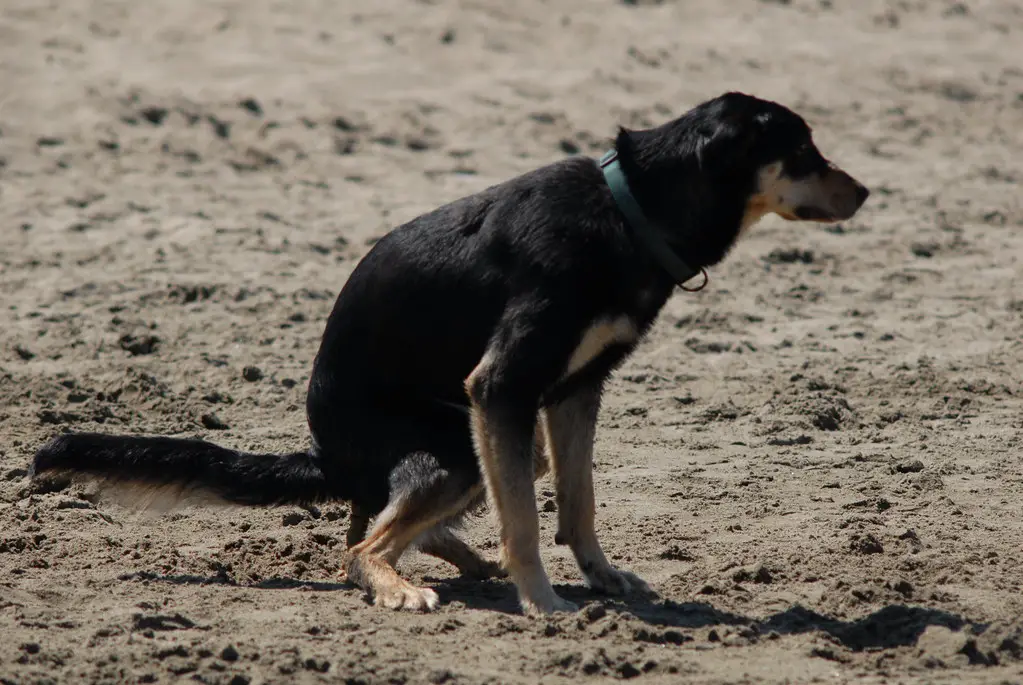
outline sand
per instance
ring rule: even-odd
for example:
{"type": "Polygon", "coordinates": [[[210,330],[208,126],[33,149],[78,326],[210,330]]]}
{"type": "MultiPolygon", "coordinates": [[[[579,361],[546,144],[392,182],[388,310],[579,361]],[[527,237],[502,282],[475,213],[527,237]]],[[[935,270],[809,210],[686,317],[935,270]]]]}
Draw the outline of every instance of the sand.
{"type": "MultiPolygon", "coordinates": [[[[1023,3],[1006,1],[946,2],[498,0],[242,1],[13,0],[0,13],[0,682],[413,683],[559,683],[577,679],[709,683],[1019,683],[1023,678],[1023,461],[1019,455],[1023,415],[1023,3]],[[712,275],[707,291],[674,295],[649,338],[609,385],[597,446],[598,530],[613,561],[647,578],[659,598],[610,600],[587,592],[566,549],[553,545],[552,485],[541,482],[542,554],[558,589],[581,610],[540,620],[520,616],[508,582],[471,583],[422,554],[403,559],[402,572],[439,590],[442,607],[422,616],[376,609],[337,576],[348,512],[342,503],[314,509],[189,508],[149,515],[102,500],[82,485],[30,486],[25,471],[35,447],[62,430],[200,435],[236,448],[289,451],[305,447],[304,389],[326,315],[347,275],[377,237],[424,210],[569,154],[600,155],[617,127],[659,123],[731,88],[777,99],[806,116],[822,150],[874,190],[858,217],[833,228],[765,219],[712,275]]],[[[469,524],[467,538],[496,557],[492,513],[469,524]]]]}

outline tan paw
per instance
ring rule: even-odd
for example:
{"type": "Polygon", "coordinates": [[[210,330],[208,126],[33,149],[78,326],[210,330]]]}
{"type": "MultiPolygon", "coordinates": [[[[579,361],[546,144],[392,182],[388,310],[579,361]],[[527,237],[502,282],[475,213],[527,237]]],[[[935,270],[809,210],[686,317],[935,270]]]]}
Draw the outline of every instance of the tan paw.
{"type": "Polygon", "coordinates": [[[374,605],[396,610],[419,611],[428,612],[436,608],[439,604],[439,597],[433,590],[414,586],[405,582],[383,589],[379,589],[373,600],[374,605]]]}
{"type": "Polygon", "coordinates": [[[631,572],[619,570],[608,565],[584,571],[587,583],[594,590],[611,595],[639,594],[646,595],[651,595],[655,594],[646,582],[631,572]]]}
{"type": "Polygon", "coordinates": [[[553,593],[542,601],[529,600],[525,598],[520,598],[520,602],[524,614],[528,616],[542,616],[557,612],[573,612],[578,611],[578,606],[574,603],[563,599],[559,596],[553,593]]]}
{"type": "Polygon", "coordinates": [[[508,577],[508,573],[499,563],[495,562],[485,561],[481,559],[477,564],[460,569],[460,572],[465,576],[477,580],[485,580],[491,578],[504,578],[508,577]]]}

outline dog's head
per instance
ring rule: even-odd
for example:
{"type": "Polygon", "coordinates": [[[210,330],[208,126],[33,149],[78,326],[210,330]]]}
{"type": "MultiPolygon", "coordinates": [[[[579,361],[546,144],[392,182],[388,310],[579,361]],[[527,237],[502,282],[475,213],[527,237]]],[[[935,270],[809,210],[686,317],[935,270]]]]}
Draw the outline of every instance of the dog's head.
{"type": "Polygon", "coordinates": [[[737,94],[729,94],[722,101],[726,121],[718,133],[723,163],[732,157],[735,169],[748,176],[752,170],[755,182],[747,202],[741,228],[747,228],[769,212],[791,221],[802,220],[827,223],[851,218],[870,196],[867,188],[823,156],[814,143],[811,129],[803,119],[789,109],[775,103],[737,94]],[[734,148],[730,156],[724,149],[730,145],[734,148]]]}
{"type": "Polygon", "coordinates": [[[732,91],[701,104],[664,126],[644,131],[621,131],[616,145],[633,166],[626,174],[637,177],[636,192],[645,195],[660,220],[676,227],[678,242],[707,255],[693,260],[707,264],[717,262],[742,232],[771,212],[789,220],[832,222],[848,219],[858,211],[870,193],[860,182],[826,159],[814,144],[810,127],[798,114],[780,104],[732,91]]]}

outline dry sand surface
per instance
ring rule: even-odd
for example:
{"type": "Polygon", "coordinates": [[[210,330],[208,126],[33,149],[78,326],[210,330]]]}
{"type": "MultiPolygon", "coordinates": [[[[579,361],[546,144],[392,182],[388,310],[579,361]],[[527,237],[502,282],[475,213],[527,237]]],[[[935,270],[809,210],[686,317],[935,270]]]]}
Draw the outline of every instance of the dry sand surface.
{"type": "MultiPolygon", "coordinates": [[[[1023,420],[1023,3],[926,1],[355,0],[3,0],[0,17],[0,682],[413,683],[556,683],[578,678],[659,682],[1019,683],[1023,677],[1023,461],[1019,450],[1023,420]],[[613,560],[650,580],[660,598],[611,600],[587,593],[567,551],[554,545],[551,483],[540,483],[544,559],[561,593],[584,606],[578,613],[531,620],[519,615],[508,582],[472,583],[417,553],[401,561],[404,573],[439,590],[443,606],[431,615],[371,608],[361,592],[337,579],[348,512],[342,503],[309,510],[185,509],[153,516],[98,500],[87,486],[30,487],[25,469],[36,446],[60,431],[76,429],[203,436],[240,449],[293,450],[305,446],[304,390],[325,317],[347,275],[377,237],[422,211],[568,154],[600,155],[616,125],[657,124],[727,89],[741,89],[791,105],[809,119],[822,150],[874,189],[857,218],[829,229],[768,219],[715,270],[707,291],[673,296],[651,335],[610,385],[597,445],[598,529],[613,560]]],[[[471,522],[466,536],[495,558],[495,527],[489,513],[471,522]]]]}

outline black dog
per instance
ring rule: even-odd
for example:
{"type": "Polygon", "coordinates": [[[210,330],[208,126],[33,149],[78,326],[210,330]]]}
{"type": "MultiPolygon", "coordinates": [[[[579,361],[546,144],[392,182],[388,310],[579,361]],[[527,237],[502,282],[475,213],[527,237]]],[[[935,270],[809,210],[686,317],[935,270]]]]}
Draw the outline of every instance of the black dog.
{"type": "Polygon", "coordinates": [[[590,587],[611,593],[647,590],[640,578],[610,566],[595,535],[591,450],[602,389],[613,369],[635,348],[680,280],[720,261],[745,230],[770,211],[789,219],[832,221],[851,217],[867,198],[868,190],[820,155],[802,118],[780,104],[728,92],[655,129],[618,131],[613,154],[600,163],[582,156],[559,161],[441,207],[393,230],[371,249],[344,285],[328,320],[308,388],[307,413],[313,442],[309,450],[284,456],[241,453],[198,440],[77,433],[58,436],[35,455],[33,476],[54,472],[86,475],[125,485],[170,488],[183,497],[198,492],[237,504],[266,505],[344,500],[353,503],[346,574],[386,607],[426,610],[437,606],[437,594],[400,579],[393,566],[412,544],[474,576],[510,573],[525,611],[543,613],[574,608],[555,594],[540,560],[534,480],[553,466],[559,521],[556,543],[569,544],[590,587]],[[500,520],[501,566],[486,562],[450,531],[451,525],[488,494],[500,520]]]}

